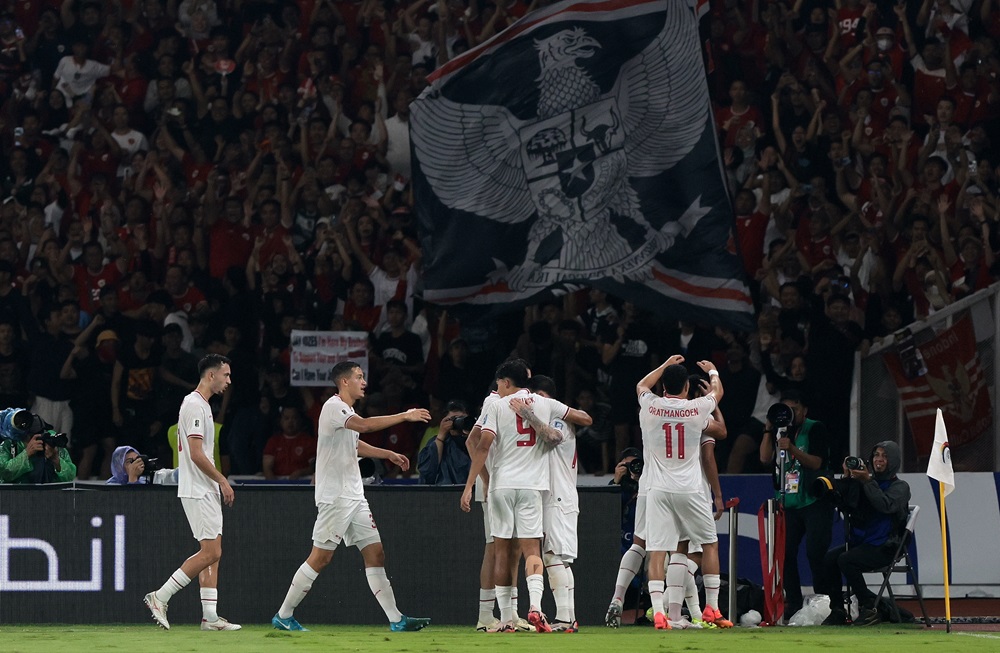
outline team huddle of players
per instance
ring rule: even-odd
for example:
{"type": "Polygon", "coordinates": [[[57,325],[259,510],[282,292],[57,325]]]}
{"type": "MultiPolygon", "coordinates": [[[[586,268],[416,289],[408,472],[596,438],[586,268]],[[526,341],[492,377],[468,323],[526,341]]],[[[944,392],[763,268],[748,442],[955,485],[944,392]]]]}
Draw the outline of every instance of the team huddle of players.
{"type": "MultiPolygon", "coordinates": [[[[473,461],[460,506],[469,513],[474,491],[483,508],[486,537],[477,629],[488,633],[523,630],[577,632],[572,564],[577,554],[576,426],[590,426],[593,418],[554,399],[556,388],[550,377],[532,376],[525,361],[517,359],[504,362],[496,369],[496,390],[488,396],[467,442],[473,461]],[[522,555],[530,603],[526,621],[517,617],[516,572],[522,555]],[[541,610],[545,568],[558,610],[551,624],[541,610]],[[500,606],[500,618],[494,615],[494,602],[500,606]]],[[[718,611],[719,563],[711,496],[715,496],[716,518],[721,515],[721,493],[713,466],[703,474],[701,450],[726,433],[717,406],[723,392],[717,369],[707,361],[697,363],[709,380],[689,380],[682,356],[673,356],[642,379],[637,386],[646,465],[639,482],[634,543],[622,558],[614,597],[608,611],[607,625],[617,627],[621,621],[623,597],[649,550],[649,588],[656,629],[732,626],[718,611]],[[693,579],[698,564],[688,556],[701,555],[708,607],[701,611],[693,579]],[[681,603],[687,597],[691,621],[681,617],[681,603]],[[663,397],[651,390],[662,381],[663,397]]],[[[276,629],[304,631],[293,614],[341,543],[360,549],[371,591],[382,608],[393,631],[415,631],[429,624],[430,619],[407,617],[399,611],[385,568],[381,538],[365,496],[357,457],[386,459],[406,470],[410,462],[400,454],[366,444],[358,434],[386,429],[404,421],[428,422],[429,411],[417,408],[393,415],[364,418],[354,412],[354,404],[364,396],[367,384],[359,364],[343,361],[331,371],[338,392],[325,403],[319,419],[315,484],[316,517],[310,554],[295,573],[284,600],[271,622],[276,629]]],[[[167,613],[170,598],[197,577],[201,586],[202,630],[240,630],[240,626],[217,615],[217,588],[223,522],[221,504],[233,505],[234,490],[212,462],[215,429],[208,398],[225,391],[232,380],[229,359],[212,353],[199,362],[200,384],[182,403],[178,424],[178,450],[181,473],[178,493],[199,548],[160,587],[143,598],[154,619],[163,628],[170,629],[167,613]]],[[[704,461],[715,461],[709,450],[704,461]]]]}
{"type": "MultiPolygon", "coordinates": [[[[468,442],[473,462],[460,506],[468,513],[474,492],[482,503],[487,540],[481,583],[478,631],[510,632],[532,628],[538,632],[577,632],[572,564],[577,554],[576,452],[573,426],[590,426],[592,417],[551,398],[556,388],[549,377],[531,376],[525,361],[511,359],[496,369],[496,390],[488,396],[468,442]],[[521,555],[530,604],[526,623],[517,616],[516,576],[521,555]],[[551,624],[540,609],[544,586],[543,567],[547,571],[557,611],[551,624]],[[499,620],[493,612],[494,598],[500,609],[499,620]]],[[[720,612],[718,602],[720,586],[718,544],[715,521],[722,513],[721,493],[712,450],[716,437],[725,437],[725,427],[717,406],[724,392],[718,372],[710,361],[697,362],[707,378],[689,376],[682,356],[672,356],[636,384],[646,465],[639,482],[633,545],[623,556],[606,623],[613,628],[620,625],[625,591],[641,568],[649,550],[649,587],[655,628],[677,629],[733,626],[720,612]],[[707,605],[702,611],[693,579],[701,560],[707,605]],[[687,601],[691,619],[681,617],[683,601],[687,601]],[[659,397],[652,390],[661,381],[665,392],[659,397]]]]}

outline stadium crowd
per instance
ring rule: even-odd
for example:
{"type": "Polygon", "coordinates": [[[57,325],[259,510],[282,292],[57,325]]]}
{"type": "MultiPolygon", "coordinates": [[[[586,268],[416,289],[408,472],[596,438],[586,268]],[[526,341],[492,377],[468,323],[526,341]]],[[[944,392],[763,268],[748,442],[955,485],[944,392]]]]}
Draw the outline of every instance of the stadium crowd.
{"type": "Polygon", "coordinates": [[[798,390],[811,415],[828,425],[836,456],[847,452],[849,401],[855,351],[990,284],[997,276],[1000,115],[1000,13],[994,0],[929,0],[898,4],[881,0],[712,0],[703,24],[706,68],[735,215],[731,248],[742,256],[757,310],[757,329],[748,333],[681,322],[587,288],[490,322],[462,322],[420,299],[421,253],[412,204],[408,109],[438,65],[491,37],[540,3],[448,0],[257,0],[3,1],[0,19],[0,197],[0,407],[29,407],[70,438],[79,478],[108,478],[116,446],[169,457],[168,435],[184,396],[198,384],[197,361],[208,352],[231,359],[232,386],[214,405],[228,472],[273,477],[307,475],[315,445],[310,428],[333,389],[289,386],[289,342],[292,329],[369,331],[370,389],[357,411],[366,417],[430,405],[433,426],[405,422],[362,439],[416,460],[455,400],[475,415],[498,363],[513,352],[556,383],[560,399],[589,413],[595,422],[578,433],[581,465],[586,472],[608,473],[622,450],[639,442],[635,384],[668,353],[717,362],[727,393],[721,408],[731,435],[716,448],[720,469],[733,473],[756,471],[765,412],[782,390],[798,390]]]}

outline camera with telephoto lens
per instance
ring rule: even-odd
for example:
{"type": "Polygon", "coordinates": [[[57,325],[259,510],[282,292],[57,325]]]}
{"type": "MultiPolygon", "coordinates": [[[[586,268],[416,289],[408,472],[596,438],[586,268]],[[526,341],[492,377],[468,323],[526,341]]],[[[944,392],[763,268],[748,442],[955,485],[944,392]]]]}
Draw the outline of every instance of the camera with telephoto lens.
{"type": "Polygon", "coordinates": [[[778,429],[784,428],[790,425],[794,418],[794,414],[791,408],[787,404],[778,402],[772,405],[767,412],[767,419],[771,424],[773,428],[778,429]]]}
{"type": "Polygon", "coordinates": [[[855,456],[847,456],[844,461],[844,466],[849,470],[863,470],[866,466],[864,461],[862,458],[855,456]]]}
{"type": "Polygon", "coordinates": [[[460,415],[453,418],[451,428],[452,431],[470,432],[475,425],[475,421],[470,415],[460,415]]]}
{"type": "Polygon", "coordinates": [[[632,474],[639,477],[642,473],[644,468],[644,463],[643,459],[639,458],[635,458],[627,464],[628,471],[632,474]]]}
{"type": "Polygon", "coordinates": [[[68,445],[68,436],[64,433],[59,433],[50,429],[42,431],[38,434],[42,442],[47,445],[60,448],[66,448],[68,445]]]}

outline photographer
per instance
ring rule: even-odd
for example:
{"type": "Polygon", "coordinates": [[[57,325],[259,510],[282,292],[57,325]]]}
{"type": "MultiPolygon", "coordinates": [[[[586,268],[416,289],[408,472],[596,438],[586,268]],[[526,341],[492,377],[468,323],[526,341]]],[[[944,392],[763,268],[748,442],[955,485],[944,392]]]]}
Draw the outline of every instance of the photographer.
{"type": "Polygon", "coordinates": [[[875,604],[876,595],[866,586],[864,574],[891,564],[908,515],[908,504],[911,495],[909,485],[896,477],[901,465],[901,452],[896,442],[884,441],[875,444],[866,463],[857,457],[846,457],[843,466],[843,478],[836,480],[820,479],[817,483],[844,513],[850,527],[846,544],[831,550],[825,556],[820,574],[815,577],[815,590],[830,597],[831,614],[823,623],[827,625],[845,625],[847,618],[842,590],[842,575],[859,601],[859,615],[855,625],[873,625],[881,622],[875,604]]]}
{"type": "Polygon", "coordinates": [[[621,487],[621,546],[622,556],[616,578],[615,590],[606,617],[606,625],[615,629],[622,624],[623,606],[632,599],[636,592],[641,592],[642,584],[634,581],[644,567],[646,554],[645,545],[645,487],[640,497],[640,480],[643,471],[644,463],[641,450],[634,447],[626,447],[621,453],[614,469],[614,477],[609,484],[621,487]]]}
{"type": "Polygon", "coordinates": [[[781,402],[770,408],[759,452],[761,464],[775,464],[775,486],[783,503],[785,523],[784,590],[784,617],[786,621],[800,609],[803,602],[798,565],[799,549],[804,538],[808,563],[814,579],[819,575],[825,554],[830,545],[833,519],[831,507],[826,502],[818,501],[812,490],[812,483],[828,469],[829,449],[827,428],[823,423],[807,418],[808,409],[798,391],[787,389],[782,392],[781,402]],[[792,411],[785,425],[778,424],[775,409],[781,408],[781,403],[792,411]],[[784,452],[784,478],[780,477],[778,460],[784,452]]]}
{"type": "Polygon", "coordinates": [[[57,433],[35,414],[23,409],[7,409],[0,412],[0,482],[6,483],[35,484],[73,481],[77,470],[67,450],[68,439],[65,434],[57,433]]]}
{"type": "Polygon", "coordinates": [[[475,423],[469,416],[465,404],[458,401],[452,401],[447,404],[445,417],[441,421],[436,436],[419,452],[418,467],[421,484],[444,485],[465,484],[471,465],[471,459],[466,447],[466,439],[475,423]]]}
{"type": "Polygon", "coordinates": [[[105,482],[110,485],[127,485],[148,484],[148,478],[145,474],[145,461],[135,448],[127,446],[120,446],[115,449],[112,456],[111,466],[112,476],[105,482]]]}

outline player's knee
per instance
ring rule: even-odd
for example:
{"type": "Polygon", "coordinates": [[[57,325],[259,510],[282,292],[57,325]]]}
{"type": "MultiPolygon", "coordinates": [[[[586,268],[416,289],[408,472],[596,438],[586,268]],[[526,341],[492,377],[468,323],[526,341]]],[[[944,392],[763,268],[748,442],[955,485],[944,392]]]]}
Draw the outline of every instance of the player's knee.
{"type": "Polygon", "coordinates": [[[366,567],[384,567],[385,558],[384,549],[381,543],[375,543],[363,548],[362,553],[366,567]]]}

